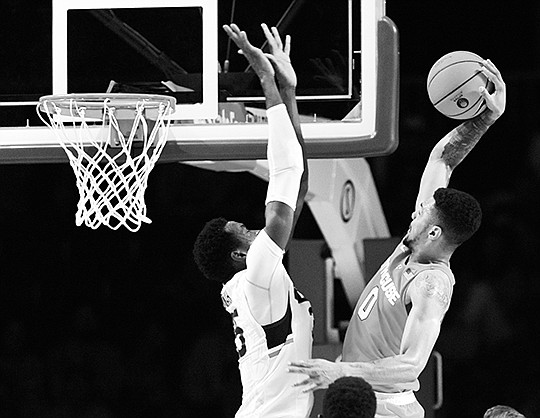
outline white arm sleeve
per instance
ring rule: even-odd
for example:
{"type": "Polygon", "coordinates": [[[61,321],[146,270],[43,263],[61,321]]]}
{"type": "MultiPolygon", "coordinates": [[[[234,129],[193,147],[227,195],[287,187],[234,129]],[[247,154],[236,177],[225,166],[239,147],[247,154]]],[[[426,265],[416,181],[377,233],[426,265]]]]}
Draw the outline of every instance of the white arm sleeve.
{"type": "Polygon", "coordinates": [[[265,204],[274,201],[283,202],[295,210],[300,186],[300,181],[303,171],[303,159],[302,150],[286,108],[284,103],[268,108],[267,112],[269,131],[269,136],[267,150],[267,154],[269,170],[269,184],[265,204]]]}
{"type": "Polygon", "coordinates": [[[245,292],[246,298],[252,314],[257,321],[262,325],[270,324],[282,318],[285,314],[287,308],[288,296],[288,276],[282,263],[284,252],[267,234],[263,228],[260,232],[250,247],[246,259],[246,275],[245,292]]]}

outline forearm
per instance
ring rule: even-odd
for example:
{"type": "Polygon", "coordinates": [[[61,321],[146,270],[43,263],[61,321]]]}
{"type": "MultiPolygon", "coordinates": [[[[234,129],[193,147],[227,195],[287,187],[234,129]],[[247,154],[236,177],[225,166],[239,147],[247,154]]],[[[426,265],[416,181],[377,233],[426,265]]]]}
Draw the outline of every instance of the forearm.
{"type": "Polygon", "coordinates": [[[297,208],[301,208],[306,194],[308,190],[308,176],[309,178],[308,166],[306,157],[305,142],[302,134],[300,121],[296,98],[296,90],[294,86],[280,87],[280,93],[281,97],[286,107],[298,141],[301,147],[302,151],[304,170],[302,175],[299,194],[297,204],[297,208]]]}
{"type": "Polygon", "coordinates": [[[303,165],[304,169],[300,181],[300,185],[296,205],[291,233],[287,247],[291,239],[297,222],[303,207],[305,197],[308,191],[309,181],[309,174],[308,165],[306,157],[305,144],[301,129],[300,121],[296,98],[296,90],[294,86],[280,86],[280,92],[283,102],[286,107],[298,141],[301,147],[302,151],[303,165]]]}
{"type": "Polygon", "coordinates": [[[451,131],[437,143],[431,152],[420,182],[420,187],[416,203],[417,209],[420,203],[433,196],[433,194],[439,187],[447,187],[453,171],[469,153],[479,141],[488,129],[496,120],[492,115],[492,111],[488,110],[475,118],[467,121],[466,121],[451,131]]]}
{"type": "Polygon", "coordinates": [[[296,97],[296,88],[293,86],[287,86],[285,87],[280,87],[279,92],[283,102],[286,106],[288,113],[298,138],[303,147],[303,137],[302,137],[300,121],[296,97]]]}
{"type": "Polygon", "coordinates": [[[385,358],[371,362],[349,362],[335,363],[341,365],[341,376],[358,376],[363,378],[371,384],[379,385],[386,384],[397,384],[410,382],[418,378],[421,371],[417,365],[409,361],[402,355],[385,358]]]}
{"type": "Polygon", "coordinates": [[[265,97],[266,108],[268,109],[279,104],[283,103],[283,101],[274,78],[272,74],[272,76],[264,76],[260,78],[261,87],[262,87],[265,97]]]}
{"type": "Polygon", "coordinates": [[[492,112],[488,110],[480,115],[463,123],[446,135],[437,145],[434,150],[434,156],[443,160],[443,161],[452,171],[466,157],[479,141],[496,119],[492,118],[492,112]]]}

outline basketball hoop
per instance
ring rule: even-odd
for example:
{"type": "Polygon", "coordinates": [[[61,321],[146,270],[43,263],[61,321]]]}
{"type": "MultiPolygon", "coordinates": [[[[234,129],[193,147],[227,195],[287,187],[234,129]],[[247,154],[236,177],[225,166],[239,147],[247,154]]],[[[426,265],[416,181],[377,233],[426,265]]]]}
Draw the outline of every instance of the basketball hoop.
{"type": "Polygon", "coordinates": [[[160,156],[167,139],[170,120],[166,116],[174,112],[176,101],[173,97],[156,95],[107,93],[109,94],[74,94],[41,96],[37,109],[37,113],[43,121],[54,133],[68,157],[75,174],[79,197],[76,215],[76,225],[80,226],[83,222],[94,230],[103,224],[114,230],[122,226],[133,232],[139,231],[142,223],[152,223],[146,215],[147,210],[144,197],[149,175],[160,156]],[[48,120],[43,117],[41,113],[47,114],[48,120]]]}

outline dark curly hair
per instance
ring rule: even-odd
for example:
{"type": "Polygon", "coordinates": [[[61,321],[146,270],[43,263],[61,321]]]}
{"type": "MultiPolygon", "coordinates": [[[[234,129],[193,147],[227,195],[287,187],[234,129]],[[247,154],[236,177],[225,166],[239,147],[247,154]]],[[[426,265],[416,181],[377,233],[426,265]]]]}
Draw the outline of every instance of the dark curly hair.
{"type": "Polygon", "coordinates": [[[223,283],[227,282],[236,272],[236,270],[229,255],[239,244],[239,240],[232,234],[224,230],[228,221],[221,217],[208,221],[197,237],[194,244],[193,253],[194,259],[199,269],[206,278],[223,283]]]}
{"type": "Polygon", "coordinates": [[[322,412],[323,418],[374,418],[376,410],[376,398],[372,386],[362,378],[347,376],[339,378],[331,384],[329,386],[325,394],[323,401],[322,412]]]}
{"type": "Polygon", "coordinates": [[[482,213],[480,205],[476,199],[467,193],[450,188],[440,188],[435,191],[434,195],[437,221],[442,229],[445,237],[448,243],[453,246],[458,246],[467,240],[477,231],[480,226],[482,218],[482,213]]]}
{"type": "Polygon", "coordinates": [[[525,418],[525,416],[513,408],[503,405],[498,405],[488,409],[484,414],[484,418],[525,418]]]}

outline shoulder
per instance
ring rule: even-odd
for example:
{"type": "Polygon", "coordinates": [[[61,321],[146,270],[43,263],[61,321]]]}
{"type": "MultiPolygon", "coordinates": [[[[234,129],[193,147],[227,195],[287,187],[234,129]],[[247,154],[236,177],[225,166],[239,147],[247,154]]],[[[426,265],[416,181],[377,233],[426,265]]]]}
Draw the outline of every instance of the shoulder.
{"type": "Polygon", "coordinates": [[[265,229],[262,229],[257,236],[251,245],[248,252],[248,258],[250,253],[254,253],[259,250],[267,251],[275,255],[279,256],[283,255],[285,251],[270,237],[265,229]]]}
{"type": "Polygon", "coordinates": [[[446,308],[450,303],[452,292],[452,282],[450,277],[444,272],[438,269],[430,269],[422,271],[414,278],[410,291],[411,298],[414,304],[414,299],[434,302],[441,306],[446,308]]]}

